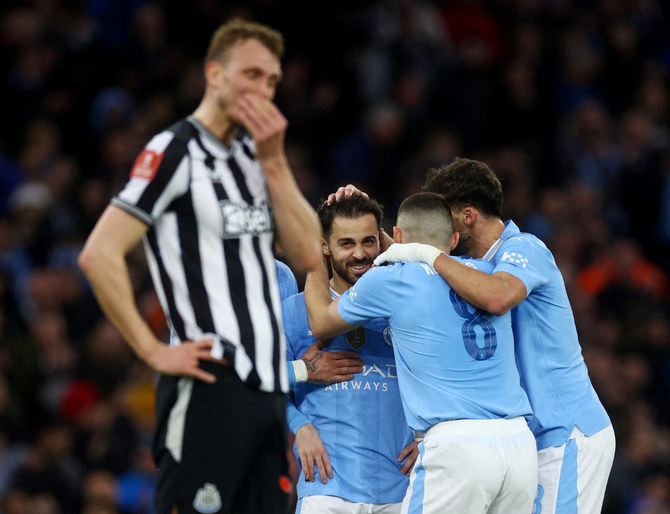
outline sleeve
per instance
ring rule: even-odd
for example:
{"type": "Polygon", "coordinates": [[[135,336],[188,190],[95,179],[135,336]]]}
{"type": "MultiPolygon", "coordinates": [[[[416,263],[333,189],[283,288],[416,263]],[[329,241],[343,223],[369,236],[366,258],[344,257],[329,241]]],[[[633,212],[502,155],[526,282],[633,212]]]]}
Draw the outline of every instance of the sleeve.
{"type": "Polygon", "coordinates": [[[547,251],[543,252],[532,242],[525,237],[514,237],[506,241],[499,251],[502,253],[492,273],[500,271],[508,273],[518,278],[524,283],[527,292],[527,296],[534,290],[543,287],[549,282],[550,272],[550,262],[551,254],[547,251]]]}
{"type": "Polygon", "coordinates": [[[293,295],[298,293],[298,287],[297,280],[293,272],[289,266],[276,258],[275,260],[277,275],[281,299],[283,300],[293,295]]]}
{"type": "Polygon", "coordinates": [[[287,425],[290,431],[294,434],[303,426],[311,422],[303,413],[299,411],[291,397],[287,394],[286,407],[286,413],[287,425]]]}
{"type": "Polygon", "coordinates": [[[338,303],[338,313],[346,322],[352,325],[362,325],[376,318],[390,319],[392,312],[392,302],[397,296],[397,291],[393,290],[392,285],[396,278],[394,271],[403,264],[373,268],[366,273],[346,292],[340,296],[338,303]]]}
{"type": "Polygon", "coordinates": [[[182,195],[188,190],[190,173],[190,161],[186,143],[180,139],[176,138],[174,133],[167,131],[154,136],[138,156],[130,172],[128,180],[120,192],[113,198],[111,203],[123,209],[137,217],[149,225],[153,224],[165,211],[174,199],[182,195]]]}

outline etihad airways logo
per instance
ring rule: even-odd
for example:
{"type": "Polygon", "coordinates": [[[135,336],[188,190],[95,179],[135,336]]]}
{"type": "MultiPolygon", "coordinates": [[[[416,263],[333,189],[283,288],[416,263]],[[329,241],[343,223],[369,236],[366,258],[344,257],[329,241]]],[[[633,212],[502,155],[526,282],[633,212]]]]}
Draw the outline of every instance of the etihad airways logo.
{"type": "Polygon", "coordinates": [[[254,236],[262,233],[271,232],[273,228],[272,216],[267,202],[262,202],[258,204],[250,205],[245,202],[235,202],[228,200],[224,200],[220,202],[223,223],[222,232],[223,239],[234,239],[244,235],[250,235],[254,236]]]}
{"type": "Polygon", "coordinates": [[[387,363],[380,366],[376,364],[364,365],[364,369],[362,373],[356,375],[356,377],[363,376],[368,380],[359,380],[355,379],[345,382],[331,384],[324,388],[327,391],[338,391],[349,390],[379,392],[385,392],[389,391],[389,383],[387,379],[397,380],[396,365],[387,363]]]}

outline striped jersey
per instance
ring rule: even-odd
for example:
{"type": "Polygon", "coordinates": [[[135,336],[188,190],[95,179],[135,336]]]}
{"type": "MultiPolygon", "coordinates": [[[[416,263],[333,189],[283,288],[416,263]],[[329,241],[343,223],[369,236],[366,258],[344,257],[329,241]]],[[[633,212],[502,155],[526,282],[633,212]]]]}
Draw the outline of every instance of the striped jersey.
{"type": "Polygon", "coordinates": [[[250,386],[267,392],[288,390],[284,336],[281,318],[281,303],[273,252],[273,215],[263,173],[254,155],[254,144],[250,137],[240,131],[228,148],[192,116],[178,122],[152,138],[137,158],[126,184],[112,200],[112,204],[125,210],[149,225],[143,244],[154,286],[173,334],[171,345],[213,337],[212,356],[232,361],[239,377],[250,386]]]}

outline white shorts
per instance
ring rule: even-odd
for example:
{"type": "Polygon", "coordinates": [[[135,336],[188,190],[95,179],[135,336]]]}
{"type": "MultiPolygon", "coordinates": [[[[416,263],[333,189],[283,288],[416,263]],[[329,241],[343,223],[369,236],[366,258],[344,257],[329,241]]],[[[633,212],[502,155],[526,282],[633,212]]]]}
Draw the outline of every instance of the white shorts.
{"type": "Polygon", "coordinates": [[[559,514],[563,513],[584,514],[593,514],[601,512],[606,487],[615,454],[615,437],[612,425],[589,437],[575,427],[570,439],[562,446],[543,449],[538,452],[538,487],[533,514],[559,514]]]}
{"type": "Polygon", "coordinates": [[[323,495],[311,495],[299,499],[296,510],[296,514],[400,514],[401,507],[401,503],[377,504],[352,502],[339,497],[323,495]]]}
{"type": "Polygon", "coordinates": [[[535,440],[523,416],[512,419],[480,420],[459,420],[443,422],[431,427],[419,447],[420,454],[410,476],[410,484],[402,505],[402,514],[418,512],[429,514],[530,513],[537,488],[537,452],[535,440]]]}

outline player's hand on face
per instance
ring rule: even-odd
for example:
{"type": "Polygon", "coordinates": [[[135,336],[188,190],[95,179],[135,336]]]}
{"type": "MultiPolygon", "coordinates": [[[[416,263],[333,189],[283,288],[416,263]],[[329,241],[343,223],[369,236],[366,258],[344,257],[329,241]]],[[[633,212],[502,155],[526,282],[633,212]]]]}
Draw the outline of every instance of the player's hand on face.
{"type": "Polygon", "coordinates": [[[224,360],[215,358],[211,356],[211,349],[214,344],[212,339],[197,341],[187,341],[177,346],[162,345],[153,353],[148,357],[147,362],[153,369],[161,373],[169,375],[183,375],[190,376],[208,383],[213,383],[216,379],[214,375],[200,368],[200,360],[207,360],[229,364],[224,360]]]}
{"type": "Polygon", "coordinates": [[[257,158],[262,161],[269,158],[282,156],[285,134],[288,124],[287,120],[271,100],[263,96],[251,93],[245,93],[239,97],[236,103],[232,107],[234,117],[245,127],[255,141],[257,158]]]}
{"type": "Polygon", "coordinates": [[[355,373],[363,372],[364,361],[361,360],[356,352],[346,351],[335,351],[331,352],[322,350],[327,341],[319,340],[310,346],[300,358],[306,363],[308,374],[307,382],[322,384],[327,384],[352,380],[355,373]]]}
{"type": "Polygon", "coordinates": [[[369,196],[368,194],[360,190],[351,184],[347,184],[349,185],[339,187],[335,193],[332,193],[328,196],[326,201],[327,205],[331,205],[334,203],[339,201],[343,198],[348,198],[354,195],[362,196],[367,199],[369,196]]]}
{"type": "Polygon", "coordinates": [[[404,474],[408,476],[410,475],[414,465],[419,455],[419,451],[418,446],[421,441],[414,441],[405,447],[398,456],[397,460],[400,462],[405,461],[400,471],[404,474]]]}
{"type": "Polygon", "coordinates": [[[323,484],[327,483],[327,479],[333,477],[331,464],[328,455],[318,432],[312,424],[308,423],[300,428],[295,435],[295,440],[303,472],[304,472],[306,481],[315,481],[315,475],[314,469],[315,465],[318,470],[319,475],[323,484]]]}

